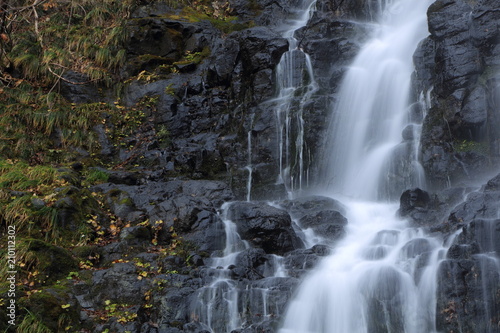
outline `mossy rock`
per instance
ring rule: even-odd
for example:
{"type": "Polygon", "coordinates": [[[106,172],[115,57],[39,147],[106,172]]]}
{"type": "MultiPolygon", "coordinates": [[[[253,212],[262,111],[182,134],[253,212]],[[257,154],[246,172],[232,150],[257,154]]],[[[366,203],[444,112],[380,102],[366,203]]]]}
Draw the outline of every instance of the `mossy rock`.
{"type": "Polygon", "coordinates": [[[63,332],[66,328],[71,327],[71,331],[77,331],[79,324],[79,307],[78,303],[71,295],[71,286],[67,285],[59,285],[44,289],[39,292],[35,292],[28,297],[24,297],[19,300],[19,305],[29,311],[24,317],[36,317],[37,321],[41,323],[53,332],[63,332]]]}
{"type": "Polygon", "coordinates": [[[70,251],[60,247],[52,245],[43,241],[36,239],[27,240],[28,244],[27,251],[31,253],[31,257],[35,259],[36,263],[32,270],[38,270],[40,276],[45,284],[52,284],[61,279],[65,278],[69,272],[79,270],[78,262],[72,255],[70,251]]]}
{"type": "Polygon", "coordinates": [[[58,169],[59,177],[60,178],[65,181],[74,186],[81,186],[81,179],[80,175],[76,171],[66,168],[60,168],[62,169],[58,169]]]}
{"type": "Polygon", "coordinates": [[[82,234],[79,231],[87,232],[87,226],[84,222],[87,220],[86,216],[93,214],[97,214],[100,209],[98,201],[94,198],[88,189],[80,189],[71,185],[70,187],[61,188],[57,196],[58,199],[53,206],[58,209],[57,223],[56,226],[62,230],[60,231],[68,231],[73,233],[73,237],[70,235],[66,235],[75,240],[82,234]]]}
{"type": "Polygon", "coordinates": [[[99,253],[99,249],[98,246],[94,245],[87,245],[85,246],[78,246],[73,249],[72,252],[76,257],[82,259],[86,259],[90,256],[94,256],[99,253]]]}

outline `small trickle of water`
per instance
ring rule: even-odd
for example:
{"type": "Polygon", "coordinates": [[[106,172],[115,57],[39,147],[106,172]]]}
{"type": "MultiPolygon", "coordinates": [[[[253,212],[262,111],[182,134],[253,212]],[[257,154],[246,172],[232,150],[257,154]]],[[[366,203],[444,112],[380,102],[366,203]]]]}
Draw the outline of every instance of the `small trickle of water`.
{"type": "Polygon", "coordinates": [[[247,138],[247,143],[248,147],[247,149],[248,159],[248,163],[246,167],[247,172],[248,170],[247,187],[247,193],[246,197],[247,201],[250,201],[251,199],[252,178],[253,169],[252,164],[252,131],[248,131],[247,138]]]}
{"type": "Polygon", "coordinates": [[[226,236],[226,245],[220,256],[209,259],[211,268],[206,268],[204,273],[207,284],[198,290],[191,304],[191,312],[194,320],[211,333],[230,333],[243,325],[247,321],[255,321],[255,318],[249,318],[254,314],[259,314],[263,321],[268,316],[274,316],[280,314],[277,303],[280,279],[286,277],[286,272],[283,262],[283,258],[275,255],[268,255],[266,264],[262,271],[263,279],[251,285],[251,281],[243,279],[233,279],[233,268],[238,266],[238,261],[242,260],[240,256],[245,256],[245,252],[250,249],[250,244],[241,238],[237,231],[237,225],[228,218],[228,211],[233,203],[225,203],[221,208],[220,217],[225,226],[226,236]]]}
{"type": "Polygon", "coordinates": [[[301,9],[302,15],[283,33],[283,37],[289,40],[289,51],[284,53],[276,69],[277,77],[278,97],[273,101],[276,105],[275,109],[279,142],[279,176],[278,183],[283,183],[290,196],[294,192],[303,188],[306,184],[308,171],[305,161],[306,148],[304,138],[304,125],[303,114],[305,105],[317,90],[318,86],[314,78],[310,57],[298,47],[298,43],[294,36],[295,31],[306,25],[315,4],[315,0],[307,0],[302,3],[301,9]]]}

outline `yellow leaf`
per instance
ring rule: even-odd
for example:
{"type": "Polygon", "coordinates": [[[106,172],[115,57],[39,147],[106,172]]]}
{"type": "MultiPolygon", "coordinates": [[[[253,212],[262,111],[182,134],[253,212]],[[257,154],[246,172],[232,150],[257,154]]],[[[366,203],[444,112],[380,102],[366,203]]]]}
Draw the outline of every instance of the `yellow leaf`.
{"type": "Polygon", "coordinates": [[[61,305],[62,310],[63,309],[66,309],[70,307],[70,304],[63,304],[65,305],[61,305]]]}

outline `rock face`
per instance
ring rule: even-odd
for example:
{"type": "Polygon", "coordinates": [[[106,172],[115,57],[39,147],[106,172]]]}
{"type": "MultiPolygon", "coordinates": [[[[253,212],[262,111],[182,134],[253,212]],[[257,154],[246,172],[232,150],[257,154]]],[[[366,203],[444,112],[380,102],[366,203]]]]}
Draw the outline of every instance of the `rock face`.
{"type": "MultiPolygon", "coordinates": [[[[106,138],[106,127],[97,128],[103,155],[125,162],[136,159],[141,162],[136,172],[109,171],[108,182],[83,190],[71,186],[54,205],[60,209],[60,221],[72,231],[80,197],[91,205],[90,193],[102,195],[115,219],[133,224],[123,227],[114,242],[86,250],[83,256],[99,268],[84,270],[88,281],[74,281],[71,299],[63,302],[79,310],[81,324],[91,331],[130,332],[225,332],[230,319],[228,300],[237,295],[238,326],[232,333],[276,332],[282,315],[300,277],[309,272],[344,234],[346,209],[338,200],[317,196],[286,200],[285,184],[276,182],[280,173],[279,128],[274,110],[276,67],[289,46],[277,27],[292,14],[296,0],[229,0],[230,13],[240,18],[229,30],[224,32],[208,21],[188,22],[170,14],[176,11],[163,2],[139,8],[128,22],[127,62],[120,74],[127,82],[122,99],[127,106],[140,105],[147,120],[126,143],[140,147],[134,151],[113,147],[106,138]],[[217,262],[227,245],[224,218],[232,219],[240,238],[232,265],[217,262]],[[95,322],[108,303],[121,306],[127,320],[108,318],[105,324],[95,322]],[[322,244],[305,249],[296,225],[322,235],[322,244]],[[250,193],[252,199],[275,199],[276,203],[242,202],[250,193]],[[287,277],[276,277],[276,267],[287,271],[287,277]],[[215,309],[212,320],[205,310],[209,303],[215,309]],[[231,200],[226,217],[221,206],[231,200]]],[[[500,174],[472,193],[468,185],[500,160],[500,92],[497,87],[500,79],[499,11],[497,0],[436,0],[428,11],[430,36],[423,40],[414,55],[413,102],[428,96],[427,103],[415,103],[411,116],[416,123],[423,122],[421,157],[431,190],[411,189],[401,194],[399,214],[415,226],[443,235],[453,243],[439,270],[437,315],[439,332],[498,332],[500,306],[500,280],[498,273],[499,231],[500,174]]],[[[314,177],[314,161],[318,159],[330,106],[335,102],[342,75],[370,31],[369,23],[379,0],[317,0],[317,9],[306,26],[296,32],[298,47],[308,53],[318,87],[305,104],[300,90],[289,103],[294,114],[300,104],[304,126],[304,163],[314,177]]],[[[81,103],[99,99],[96,88],[85,85],[77,87],[61,83],[61,91],[70,102],[81,103]]],[[[68,253],[50,250],[71,264],[59,272],[50,260],[57,278],[63,278],[78,265],[68,253]]],[[[410,258],[428,250],[424,238],[404,248],[410,258]]],[[[412,124],[402,132],[405,143],[415,139],[412,124]]],[[[80,82],[87,80],[76,73],[68,73],[66,78],[80,82]]],[[[397,281],[392,270],[384,272],[388,281],[397,281]]],[[[369,253],[372,260],[381,259],[385,253],[369,253]]],[[[375,328],[382,319],[374,316],[369,324],[375,328]]],[[[377,295],[381,299],[397,296],[397,285],[392,295],[377,295]]],[[[402,330],[396,317],[394,329],[402,330]]],[[[303,52],[295,60],[306,61],[303,52]]]]}
{"type": "Polygon", "coordinates": [[[498,220],[500,196],[500,189],[498,182],[500,175],[492,179],[481,189],[468,195],[465,201],[452,210],[446,222],[453,229],[458,229],[462,232],[455,238],[446,258],[441,265],[438,273],[437,308],[437,329],[443,331],[452,331],[459,330],[474,332],[494,332],[498,330],[498,325],[500,309],[500,279],[498,267],[498,261],[500,229],[500,220],[498,220]]]}
{"type": "Polygon", "coordinates": [[[424,120],[421,143],[422,149],[422,162],[431,185],[437,189],[463,181],[477,180],[481,174],[490,170],[492,166],[497,164],[499,156],[498,141],[498,131],[492,130],[498,127],[498,92],[497,83],[500,77],[497,67],[500,57],[499,50],[500,32],[496,23],[500,17],[500,13],[492,1],[479,1],[473,3],[461,0],[438,0],[429,7],[428,12],[430,36],[421,43],[414,57],[416,66],[414,86],[416,95],[430,93],[430,103],[428,113],[424,120]]]}
{"type": "Polygon", "coordinates": [[[302,243],[293,230],[290,216],[286,211],[269,206],[265,204],[241,202],[236,202],[231,205],[228,212],[228,218],[234,222],[237,226],[237,230],[242,239],[247,240],[253,245],[261,248],[267,253],[278,254],[282,255],[285,253],[303,247],[302,243]]]}
{"type": "Polygon", "coordinates": [[[109,183],[96,186],[93,190],[101,192],[105,194],[110,204],[111,211],[119,217],[127,221],[139,221],[146,216],[153,227],[159,221],[161,221],[162,229],[166,230],[171,227],[183,234],[185,239],[197,244],[200,251],[213,251],[223,249],[225,245],[224,240],[225,233],[223,224],[217,214],[218,210],[223,203],[234,198],[230,189],[222,182],[196,180],[184,181],[174,181],[165,182],[150,182],[146,184],[137,186],[129,185],[120,185],[109,183]]]}

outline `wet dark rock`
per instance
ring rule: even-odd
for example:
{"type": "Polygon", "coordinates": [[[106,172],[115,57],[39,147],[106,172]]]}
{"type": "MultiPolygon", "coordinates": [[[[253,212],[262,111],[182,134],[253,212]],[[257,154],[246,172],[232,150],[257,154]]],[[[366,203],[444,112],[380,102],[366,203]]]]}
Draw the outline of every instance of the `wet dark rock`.
{"type": "Polygon", "coordinates": [[[197,322],[191,322],[187,324],[186,323],[183,327],[183,331],[185,332],[194,333],[209,333],[211,332],[209,328],[205,325],[201,323],[197,322]]]}
{"type": "Polygon", "coordinates": [[[468,223],[476,219],[495,219],[498,215],[498,203],[500,200],[500,192],[473,192],[468,195],[466,200],[453,209],[448,218],[449,223],[456,224],[463,224],[468,223]]]}
{"type": "Polygon", "coordinates": [[[139,174],[134,172],[120,171],[115,171],[107,170],[105,171],[108,175],[108,181],[111,183],[129,185],[136,185],[140,184],[141,181],[143,176],[139,174]]]}
{"type": "Polygon", "coordinates": [[[401,216],[405,216],[409,214],[413,210],[419,208],[424,208],[422,209],[428,208],[431,200],[430,196],[427,192],[417,188],[409,190],[405,191],[401,196],[400,201],[400,207],[399,212],[401,216]]]}
{"type": "Polygon", "coordinates": [[[470,245],[474,247],[476,253],[500,253],[500,244],[498,241],[500,238],[500,220],[496,219],[475,219],[462,228],[462,231],[455,241],[456,244],[463,245],[470,245]]]}
{"type": "Polygon", "coordinates": [[[403,140],[407,141],[411,141],[414,140],[415,126],[414,124],[409,124],[411,125],[407,125],[403,130],[402,134],[403,140]]]}
{"type": "Polygon", "coordinates": [[[290,252],[285,255],[283,263],[285,268],[290,276],[297,278],[299,278],[312,269],[317,265],[321,257],[327,256],[330,252],[331,248],[327,246],[323,245],[317,245],[310,249],[305,249],[297,250],[290,252]]]}
{"type": "Polygon", "coordinates": [[[490,73],[490,67],[496,60],[494,47],[486,45],[487,41],[498,40],[498,28],[485,21],[486,17],[493,19],[499,15],[496,6],[489,1],[472,2],[464,1],[438,0],[429,7],[428,13],[430,37],[422,42],[414,57],[416,68],[414,84],[417,88],[414,94],[427,93],[432,89],[430,96],[431,105],[424,122],[421,142],[423,167],[435,189],[446,187],[449,183],[453,185],[463,181],[473,182],[479,180],[499,158],[498,151],[490,148],[495,146],[499,136],[489,128],[498,127],[498,119],[491,111],[494,107],[492,102],[494,98],[492,93],[497,80],[497,72],[490,73]]]}
{"type": "Polygon", "coordinates": [[[164,17],[154,16],[133,19],[129,21],[128,28],[129,35],[128,52],[130,56],[139,56],[135,59],[137,68],[130,74],[135,75],[141,70],[147,70],[163,64],[172,64],[172,62],[180,60],[186,51],[195,52],[201,51],[205,46],[209,46],[217,31],[207,21],[196,24],[169,19],[164,17]]]}
{"type": "Polygon", "coordinates": [[[261,279],[269,275],[269,271],[266,266],[270,259],[266,254],[264,250],[260,249],[249,249],[239,253],[236,258],[234,266],[231,270],[233,278],[239,279],[243,278],[251,280],[256,280],[261,279]]]}
{"type": "MultiPolygon", "coordinates": [[[[153,227],[158,220],[163,222],[158,241],[162,244],[162,234],[166,233],[169,227],[173,227],[176,231],[185,233],[184,239],[193,242],[200,251],[214,251],[224,248],[224,237],[225,233],[223,225],[217,215],[217,211],[224,202],[233,198],[232,193],[225,183],[208,181],[175,181],[166,182],[150,182],[146,184],[137,186],[120,185],[108,183],[95,186],[93,190],[106,192],[110,194],[117,194],[118,202],[114,206],[117,212],[127,212],[126,217],[136,216],[138,211],[149,220],[153,227]]],[[[170,240],[167,236],[164,241],[168,242],[170,240]]]]}
{"type": "Polygon", "coordinates": [[[441,263],[438,275],[437,308],[436,325],[438,330],[456,330],[460,329],[472,332],[480,332],[495,331],[497,327],[497,318],[500,307],[500,282],[496,265],[492,259],[484,256],[477,256],[468,260],[461,259],[447,260],[441,263]]]}
{"type": "Polygon", "coordinates": [[[142,216],[143,212],[137,209],[132,200],[127,192],[118,189],[114,189],[106,192],[106,199],[111,211],[116,215],[124,220],[129,221],[136,221],[142,216]]]}
{"type": "Polygon", "coordinates": [[[461,232],[453,239],[453,243],[447,253],[447,258],[440,266],[438,274],[437,307],[438,314],[437,319],[437,329],[448,331],[459,329],[474,332],[495,331],[497,327],[498,317],[500,306],[500,281],[498,273],[497,256],[500,250],[499,246],[500,234],[500,223],[498,219],[500,192],[497,186],[498,175],[490,180],[480,189],[472,192],[459,204],[453,209],[444,224],[448,226],[448,232],[453,233],[456,229],[461,232]]]}
{"type": "Polygon", "coordinates": [[[347,67],[359,50],[360,44],[366,37],[368,30],[361,24],[345,20],[339,20],[331,16],[319,13],[314,15],[308,25],[296,32],[299,42],[299,46],[310,56],[316,81],[320,84],[320,88],[330,92],[335,91],[347,67]]]}
{"type": "Polygon", "coordinates": [[[121,230],[120,236],[120,240],[128,244],[135,245],[139,245],[145,243],[150,243],[152,239],[152,235],[150,229],[144,226],[138,225],[139,226],[128,227],[121,230]]]}
{"type": "Polygon", "coordinates": [[[266,331],[272,329],[270,332],[274,332],[278,329],[279,319],[284,314],[286,307],[292,296],[298,284],[298,280],[292,277],[269,277],[252,282],[250,290],[246,288],[241,292],[240,301],[243,309],[247,309],[242,312],[242,318],[249,326],[244,329],[250,332],[258,332],[262,329],[266,331]],[[268,309],[267,314],[260,312],[265,307],[268,309]]]}
{"type": "Polygon", "coordinates": [[[290,200],[286,200],[278,203],[295,217],[300,218],[304,216],[304,215],[317,213],[324,210],[330,210],[337,211],[341,214],[346,214],[346,208],[343,204],[336,200],[328,197],[318,196],[308,196],[290,200]]]}
{"type": "Polygon", "coordinates": [[[114,261],[122,259],[138,253],[145,250],[147,244],[139,240],[132,240],[132,243],[134,243],[134,246],[132,246],[126,242],[114,242],[104,246],[99,250],[100,262],[103,265],[110,265],[114,261]]]}
{"type": "Polygon", "coordinates": [[[160,323],[168,327],[178,327],[182,328],[183,324],[190,322],[189,318],[190,312],[188,299],[193,296],[194,290],[191,288],[181,288],[179,287],[175,289],[171,288],[166,292],[164,297],[161,301],[160,307],[161,311],[160,316],[160,323]]]}
{"type": "Polygon", "coordinates": [[[403,286],[403,279],[400,272],[391,267],[382,267],[373,269],[365,274],[360,282],[360,289],[367,302],[368,312],[367,324],[370,332],[382,332],[388,328],[397,331],[404,331],[404,320],[402,306],[404,300],[400,293],[403,286]]]}
{"type": "MultiPolygon", "coordinates": [[[[342,19],[349,20],[353,19],[361,21],[365,21],[376,20],[382,12],[379,11],[380,3],[375,0],[362,0],[354,1],[332,0],[319,0],[316,4],[317,10],[323,15],[334,16],[342,19]]],[[[385,9],[383,5],[381,9],[385,9]]]]}
{"type": "Polygon", "coordinates": [[[231,333],[255,333],[259,332],[266,333],[271,333],[276,332],[277,329],[279,329],[279,321],[275,319],[268,319],[263,322],[258,324],[253,324],[243,329],[240,329],[232,331],[231,333]]]}
{"type": "Polygon", "coordinates": [[[400,196],[400,207],[398,211],[399,216],[409,218],[416,226],[429,226],[438,222],[439,213],[437,209],[438,203],[435,198],[431,199],[429,193],[418,188],[407,190],[400,196]]]}
{"type": "Polygon", "coordinates": [[[138,272],[136,267],[132,261],[127,263],[115,263],[111,268],[97,271],[93,274],[92,281],[92,286],[90,292],[90,297],[95,305],[104,307],[104,301],[109,300],[115,304],[142,304],[143,301],[141,296],[152,287],[147,280],[142,280],[138,279],[138,272]]]}
{"type": "Polygon", "coordinates": [[[337,211],[333,210],[323,210],[313,214],[306,215],[299,219],[299,224],[302,229],[310,228],[318,235],[328,240],[337,240],[346,234],[344,228],[347,224],[347,220],[342,214],[337,211]]]}
{"type": "Polygon", "coordinates": [[[488,181],[485,186],[484,189],[485,192],[496,191],[500,191],[500,174],[498,174],[498,175],[488,181]]]}
{"type": "MultiPolygon", "coordinates": [[[[413,60],[416,69],[412,76],[412,86],[413,100],[417,101],[421,93],[427,93],[427,90],[433,86],[435,80],[436,72],[435,67],[436,65],[434,60],[435,56],[435,46],[436,42],[430,38],[426,38],[419,43],[413,55],[413,60]]],[[[420,114],[412,119],[414,121],[421,122],[423,115],[421,110],[418,110],[420,114]]]]}
{"type": "Polygon", "coordinates": [[[498,25],[494,23],[500,19],[500,12],[498,9],[498,4],[493,0],[482,0],[477,3],[472,14],[472,35],[474,42],[479,44],[480,49],[490,53],[498,43],[500,39],[500,31],[498,25]]]}
{"type": "Polygon", "coordinates": [[[342,214],[337,211],[333,210],[323,210],[313,214],[307,215],[302,217],[299,221],[300,225],[304,227],[313,227],[321,225],[326,223],[331,224],[335,224],[343,226],[347,224],[347,220],[342,214]]]}
{"type": "Polygon", "coordinates": [[[283,254],[289,251],[299,248],[303,246],[302,242],[296,235],[292,227],[291,219],[286,211],[261,203],[239,202],[232,203],[228,211],[228,218],[236,223],[238,232],[242,238],[249,241],[252,245],[262,248],[266,253],[283,254]]]}
{"type": "Polygon", "coordinates": [[[423,254],[426,253],[430,252],[432,250],[432,246],[428,240],[424,238],[417,238],[405,244],[401,250],[401,255],[403,255],[405,259],[406,258],[414,258],[423,254]]]}
{"type": "Polygon", "coordinates": [[[472,259],[472,256],[479,253],[479,248],[476,242],[472,244],[454,244],[448,249],[447,256],[448,259],[462,259],[468,260],[472,259]]]}

